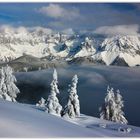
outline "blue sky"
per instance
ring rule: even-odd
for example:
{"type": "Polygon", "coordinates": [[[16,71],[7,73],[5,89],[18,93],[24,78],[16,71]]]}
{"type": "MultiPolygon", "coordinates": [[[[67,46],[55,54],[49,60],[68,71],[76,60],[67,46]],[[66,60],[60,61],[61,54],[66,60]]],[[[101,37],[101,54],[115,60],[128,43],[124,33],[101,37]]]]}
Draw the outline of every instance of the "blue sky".
{"type": "Polygon", "coordinates": [[[0,25],[6,24],[11,25],[16,27],[19,26],[25,26],[30,27],[35,26],[39,26],[51,28],[56,30],[60,30],[68,28],[70,28],[78,30],[94,30],[97,28],[104,26],[126,25],[139,25],[140,21],[140,4],[132,3],[131,4],[127,3],[126,4],[120,3],[113,3],[115,4],[109,3],[0,3],[0,25]]]}

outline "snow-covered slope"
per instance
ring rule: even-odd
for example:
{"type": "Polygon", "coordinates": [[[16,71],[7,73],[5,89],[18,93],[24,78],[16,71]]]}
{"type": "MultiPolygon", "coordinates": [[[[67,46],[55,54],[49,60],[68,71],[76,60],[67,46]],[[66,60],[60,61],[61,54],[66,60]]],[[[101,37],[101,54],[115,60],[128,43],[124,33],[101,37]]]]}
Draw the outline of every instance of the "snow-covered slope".
{"type": "Polygon", "coordinates": [[[81,116],[76,118],[72,120],[67,120],[69,121],[80,126],[88,128],[94,131],[96,131],[96,133],[101,132],[102,132],[102,136],[107,137],[139,137],[140,135],[140,128],[138,127],[133,126],[129,125],[124,125],[117,123],[112,122],[93,117],[82,114],[81,115],[81,116]],[[126,132],[127,130],[129,131],[130,129],[130,132],[126,132]],[[121,130],[123,131],[120,131],[121,130]]]}
{"type": "Polygon", "coordinates": [[[124,61],[130,66],[134,66],[138,64],[140,64],[140,40],[139,36],[116,36],[114,37],[107,38],[102,42],[101,47],[101,51],[95,55],[93,55],[93,58],[99,60],[101,59],[102,60],[108,65],[112,64],[115,60],[116,58],[120,58],[124,61]]]}
{"type": "Polygon", "coordinates": [[[3,61],[9,61],[14,59],[20,57],[25,54],[34,56],[39,58],[48,56],[56,58],[62,58],[67,61],[70,60],[77,58],[81,58],[90,57],[95,61],[99,61],[103,62],[107,65],[109,65],[114,64],[114,60],[116,65],[120,65],[121,64],[117,63],[118,59],[124,61],[128,66],[132,66],[139,65],[140,63],[140,39],[139,35],[128,35],[122,36],[120,35],[111,37],[107,37],[103,39],[98,39],[100,38],[93,36],[95,35],[70,35],[62,34],[58,33],[48,34],[43,30],[42,29],[38,30],[27,31],[23,30],[19,32],[14,32],[8,31],[0,32],[0,60],[3,61]],[[99,42],[101,43],[96,43],[99,42]]]}
{"type": "Polygon", "coordinates": [[[92,40],[87,37],[86,37],[84,41],[80,44],[79,51],[75,54],[74,58],[79,57],[83,57],[91,55],[95,53],[96,51],[93,40],[92,40]]]}
{"type": "Polygon", "coordinates": [[[99,136],[101,135],[97,134],[94,132],[85,128],[81,127],[77,125],[72,124],[56,116],[50,115],[35,108],[35,106],[26,105],[22,104],[14,103],[9,102],[0,100],[0,110],[1,114],[0,121],[0,137],[88,137],[99,136]]]}
{"type": "Polygon", "coordinates": [[[76,119],[72,120],[65,120],[62,118],[55,116],[49,114],[37,109],[35,106],[9,102],[8,101],[0,100],[0,110],[1,114],[0,121],[0,137],[21,137],[19,138],[26,137],[129,137],[135,137],[140,136],[140,128],[132,126],[122,126],[122,125],[109,122],[101,120],[96,118],[83,115],[80,117],[76,119]],[[118,127],[126,128],[130,128],[132,129],[130,133],[122,132],[118,132],[118,127]],[[106,128],[101,127],[105,124],[107,124],[106,128]]]}
{"type": "Polygon", "coordinates": [[[0,56],[0,60],[3,61],[7,61],[12,60],[21,56],[25,54],[32,55],[36,57],[44,57],[50,55],[52,55],[56,57],[63,57],[61,58],[69,57],[75,55],[77,56],[75,57],[82,56],[86,56],[96,51],[95,50],[93,47],[93,43],[92,40],[88,39],[88,37],[84,38],[81,38],[75,35],[71,37],[70,37],[67,35],[57,33],[53,34],[43,34],[43,30],[41,35],[41,33],[37,32],[36,31],[30,32],[18,32],[14,33],[9,31],[10,32],[1,32],[0,35],[0,51],[1,49],[0,56]]]}

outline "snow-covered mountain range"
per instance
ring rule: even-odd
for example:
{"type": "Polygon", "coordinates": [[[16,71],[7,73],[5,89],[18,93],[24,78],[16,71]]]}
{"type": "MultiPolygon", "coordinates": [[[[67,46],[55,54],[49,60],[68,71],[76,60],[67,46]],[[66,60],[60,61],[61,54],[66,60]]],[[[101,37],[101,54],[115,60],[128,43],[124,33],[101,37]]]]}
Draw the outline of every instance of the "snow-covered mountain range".
{"type": "Polygon", "coordinates": [[[91,63],[96,63],[96,62],[108,65],[118,65],[133,66],[140,65],[140,36],[138,35],[120,35],[109,37],[104,37],[100,38],[96,35],[76,35],[78,34],[69,35],[57,33],[53,34],[52,33],[48,34],[41,29],[29,32],[23,31],[25,30],[20,30],[20,32],[14,32],[6,31],[0,32],[0,60],[6,62],[4,61],[8,61],[13,60],[26,54],[34,56],[34,57],[43,58],[47,57],[47,59],[49,58],[50,60],[55,59],[61,59],[77,63],[79,62],[79,60],[83,62],[87,60],[91,63]]]}

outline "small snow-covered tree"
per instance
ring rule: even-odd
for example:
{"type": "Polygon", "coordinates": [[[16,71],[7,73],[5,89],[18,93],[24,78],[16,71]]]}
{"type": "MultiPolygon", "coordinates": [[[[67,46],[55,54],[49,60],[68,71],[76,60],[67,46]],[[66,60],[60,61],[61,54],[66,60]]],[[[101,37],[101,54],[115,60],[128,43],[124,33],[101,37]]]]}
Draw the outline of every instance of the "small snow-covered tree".
{"type": "Polygon", "coordinates": [[[46,100],[45,99],[41,97],[41,98],[36,105],[36,106],[45,108],[46,100]]]}
{"type": "Polygon", "coordinates": [[[100,118],[103,119],[112,121],[124,124],[127,124],[127,121],[125,117],[124,116],[124,112],[122,110],[123,106],[124,108],[122,97],[120,94],[120,92],[118,89],[116,93],[115,94],[113,88],[109,88],[108,86],[107,90],[107,94],[105,98],[105,102],[100,109],[100,118]]]}
{"type": "Polygon", "coordinates": [[[72,82],[68,91],[69,93],[69,95],[68,102],[63,111],[63,114],[61,114],[65,117],[66,116],[67,118],[67,116],[71,118],[73,118],[77,116],[80,116],[80,106],[78,97],[77,92],[77,87],[78,79],[77,75],[74,75],[73,79],[72,77],[72,82]]]}
{"type": "Polygon", "coordinates": [[[53,74],[53,79],[51,83],[51,90],[46,103],[46,112],[60,116],[61,115],[62,107],[59,102],[58,97],[57,99],[57,94],[59,94],[60,93],[58,87],[58,85],[57,72],[55,68],[53,74]]]}
{"type": "Polygon", "coordinates": [[[109,88],[109,87],[108,85],[107,91],[107,95],[106,95],[104,104],[102,106],[99,110],[100,110],[100,118],[103,119],[112,121],[112,118],[114,114],[112,113],[114,113],[115,105],[115,97],[113,88],[109,88]]]}
{"type": "Polygon", "coordinates": [[[118,122],[123,124],[127,124],[128,122],[125,117],[124,115],[125,115],[122,109],[123,109],[124,105],[124,103],[121,95],[119,90],[118,89],[115,95],[115,100],[116,106],[114,111],[114,115],[112,119],[114,120],[112,121],[118,122]]]}
{"type": "Polygon", "coordinates": [[[20,93],[20,92],[16,85],[15,86],[15,82],[17,82],[17,81],[14,75],[13,76],[13,71],[11,67],[7,65],[6,67],[2,67],[2,69],[0,71],[0,92],[1,96],[3,99],[15,102],[16,100],[17,94],[20,93]]]}
{"type": "Polygon", "coordinates": [[[64,109],[62,113],[62,116],[66,118],[75,118],[75,114],[74,107],[71,102],[71,99],[69,98],[68,102],[64,109]]]}

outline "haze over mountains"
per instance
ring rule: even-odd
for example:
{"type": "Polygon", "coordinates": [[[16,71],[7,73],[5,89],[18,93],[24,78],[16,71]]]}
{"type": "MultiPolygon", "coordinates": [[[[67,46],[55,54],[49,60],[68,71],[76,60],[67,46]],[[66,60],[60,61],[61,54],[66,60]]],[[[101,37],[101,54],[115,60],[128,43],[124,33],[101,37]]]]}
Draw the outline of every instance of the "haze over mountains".
{"type": "Polygon", "coordinates": [[[0,29],[0,60],[3,62],[7,62],[12,61],[20,57],[26,57],[28,54],[28,60],[32,56],[44,63],[44,62],[49,61],[60,60],[70,64],[78,64],[85,63],[110,65],[129,66],[135,66],[140,64],[140,37],[138,34],[130,35],[118,35],[106,36],[100,35],[93,33],[75,33],[69,30],[61,32],[55,32],[49,29],[40,27],[27,29],[23,27],[15,28],[5,27],[0,29]]]}

